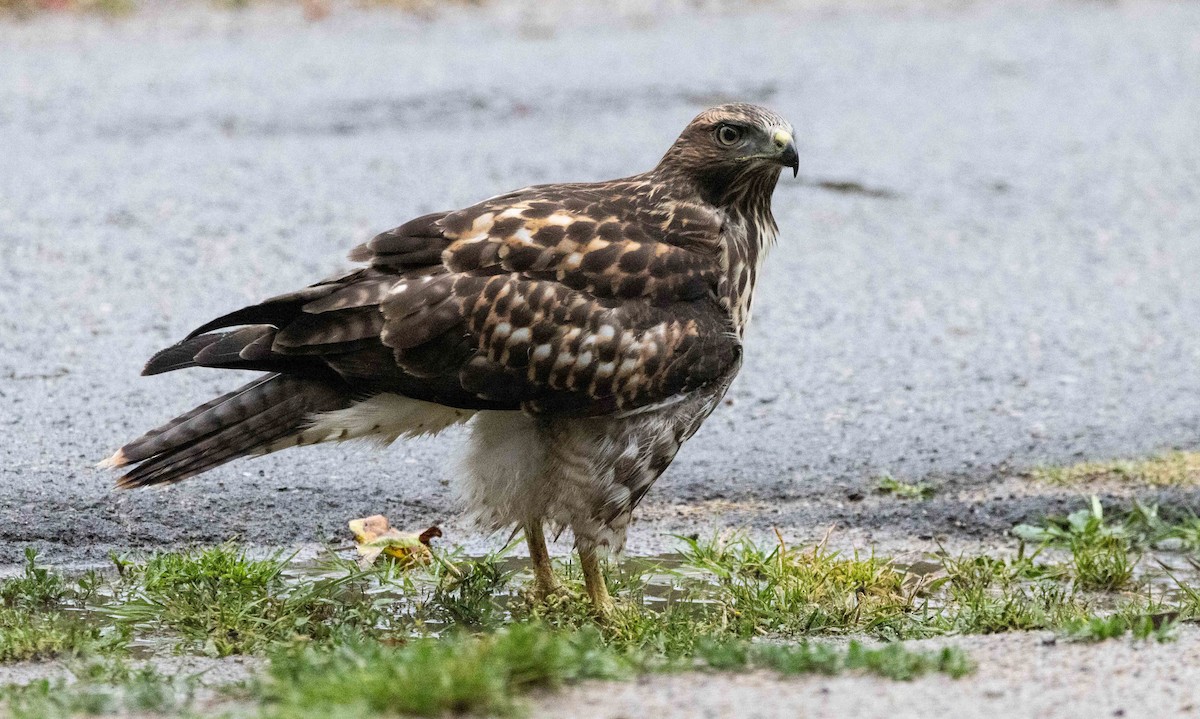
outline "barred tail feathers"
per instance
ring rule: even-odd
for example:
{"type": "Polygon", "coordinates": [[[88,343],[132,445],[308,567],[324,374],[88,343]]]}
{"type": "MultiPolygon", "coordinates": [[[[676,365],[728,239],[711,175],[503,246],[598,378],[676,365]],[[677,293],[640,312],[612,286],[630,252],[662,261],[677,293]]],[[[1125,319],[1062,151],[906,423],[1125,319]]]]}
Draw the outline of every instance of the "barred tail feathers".
{"type": "Polygon", "coordinates": [[[177,482],[243,456],[264,453],[288,446],[284,439],[301,433],[314,415],[342,409],[350,405],[349,394],[333,382],[274,374],[262,377],[240,388],[199,406],[124,446],[99,466],[112,469],[137,464],[116,483],[119,488],[130,488],[177,482]]]}

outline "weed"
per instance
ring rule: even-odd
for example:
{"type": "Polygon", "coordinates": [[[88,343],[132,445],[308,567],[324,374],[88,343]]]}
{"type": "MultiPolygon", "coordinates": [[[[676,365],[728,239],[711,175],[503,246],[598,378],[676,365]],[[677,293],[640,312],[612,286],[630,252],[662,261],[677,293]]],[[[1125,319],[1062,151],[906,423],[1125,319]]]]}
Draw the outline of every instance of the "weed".
{"type": "Polygon", "coordinates": [[[1128,539],[1129,533],[1126,527],[1106,521],[1104,510],[1099,498],[1093,495],[1088,507],[1071,513],[1065,517],[1048,517],[1042,526],[1020,524],[1013,529],[1013,533],[1023,540],[1045,544],[1070,544],[1077,541],[1093,542],[1110,538],[1128,539]]]}
{"type": "Polygon", "coordinates": [[[984,556],[949,558],[942,559],[946,577],[930,585],[941,592],[941,608],[939,614],[943,627],[958,633],[982,634],[1049,627],[1080,611],[1076,597],[1059,582],[1065,571],[1037,563],[1023,554],[1012,560],[998,559],[984,556]]]}
{"type": "Polygon", "coordinates": [[[0,581],[0,661],[39,660],[103,650],[115,651],[125,645],[126,633],[112,627],[104,628],[91,622],[81,613],[67,611],[81,609],[84,601],[95,591],[97,580],[95,574],[85,574],[76,587],[70,587],[62,574],[37,564],[37,553],[30,548],[25,551],[25,563],[22,576],[0,581]]]}
{"type": "Polygon", "coordinates": [[[845,557],[826,548],[823,543],[804,551],[786,547],[782,541],[767,551],[742,536],[708,542],[689,539],[682,553],[686,564],[715,576],[716,582],[711,591],[720,624],[740,637],[772,632],[786,636],[826,633],[868,632],[889,638],[909,637],[915,626],[911,619],[924,609],[906,583],[904,571],[871,555],[845,557]]]}
{"type": "Polygon", "coordinates": [[[1178,451],[1140,460],[1121,460],[1098,462],[1087,462],[1068,466],[1036,468],[1030,472],[1031,479],[1060,485],[1070,485],[1087,484],[1105,481],[1146,484],[1154,486],[1195,484],[1200,481],[1200,452],[1187,452],[1178,451]]]}
{"type": "Polygon", "coordinates": [[[510,545],[500,551],[491,553],[475,561],[451,563],[448,559],[438,563],[433,569],[437,583],[433,592],[423,609],[423,614],[440,621],[471,627],[495,626],[503,620],[505,611],[498,600],[504,593],[515,573],[514,569],[503,569],[502,558],[512,549],[510,545]],[[448,567],[462,567],[452,570],[448,567]]]}
{"type": "Polygon", "coordinates": [[[122,624],[146,631],[165,631],[178,634],[186,647],[200,648],[208,656],[224,656],[262,650],[272,643],[297,637],[324,638],[344,628],[374,626],[380,622],[382,609],[354,587],[363,574],[347,574],[341,577],[305,582],[285,582],[282,574],[289,560],[277,556],[263,560],[250,559],[234,545],[226,544],[199,551],[166,553],[154,556],[134,576],[126,577],[131,587],[118,605],[107,610],[108,615],[122,624]]]}
{"type": "Polygon", "coordinates": [[[1171,614],[1155,615],[1118,613],[1106,616],[1093,616],[1074,619],[1064,624],[1062,628],[1063,635],[1070,640],[1085,642],[1098,642],[1122,637],[1129,633],[1135,640],[1146,641],[1152,639],[1158,642],[1170,641],[1173,637],[1174,621],[1171,614]]]}
{"type": "Polygon", "coordinates": [[[1145,504],[1136,500],[1124,521],[1127,532],[1135,546],[1146,546],[1167,551],[1195,551],[1200,549],[1200,519],[1191,510],[1185,509],[1174,511],[1170,517],[1161,517],[1159,507],[1154,504],[1145,504]]]}
{"type": "MultiPolygon", "coordinates": [[[[1092,495],[1089,507],[1072,513],[1065,518],[1049,518],[1043,527],[1020,525],[1013,530],[1021,539],[1039,541],[1044,544],[1065,544],[1072,554],[1076,584],[1084,590],[1114,591],[1124,588],[1130,584],[1138,560],[1129,558],[1134,549],[1131,528],[1123,523],[1107,522],[1100,499],[1092,495]]],[[[1144,509],[1143,516],[1149,516],[1144,509]]]]}
{"type": "Polygon", "coordinates": [[[935,493],[934,487],[924,482],[910,483],[898,480],[889,475],[885,475],[878,478],[876,486],[876,491],[883,494],[888,494],[903,499],[918,499],[922,500],[931,498],[935,493]]]}
{"type": "Polygon", "coordinates": [[[711,639],[703,640],[698,646],[696,658],[713,670],[731,670],[751,667],[771,669],[786,675],[817,673],[833,675],[845,670],[866,672],[893,679],[907,681],[931,672],[940,672],[958,678],[970,673],[974,667],[965,654],[957,648],[948,647],[938,651],[912,651],[900,643],[889,643],[877,648],[869,647],[858,641],[851,641],[844,651],[826,644],[805,642],[793,645],[781,644],[752,644],[743,640],[711,639]]]}
{"type": "Polygon", "coordinates": [[[1067,545],[1080,540],[1091,542],[1111,538],[1125,541],[1132,550],[1151,548],[1169,551],[1194,550],[1200,549],[1200,519],[1188,509],[1175,510],[1165,517],[1156,504],[1148,504],[1135,500],[1130,511],[1123,513],[1106,512],[1098,498],[1093,496],[1088,507],[1062,517],[1048,517],[1041,526],[1022,524],[1015,527],[1013,533],[1022,539],[1047,545],[1067,545]]]}
{"type": "Polygon", "coordinates": [[[0,609],[0,662],[50,659],[63,656],[87,654],[98,651],[119,651],[127,642],[128,635],[120,629],[95,625],[79,615],[71,615],[56,611],[30,614],[10,609],[0,609]]]}
{"type": "Polygon", "coordinates": [[[439,716],[447,712],[507,714],[514,710],[513,695],[535,687],[555,687],[569,680],[588,678],[615,678],[627,672],[619,656],[604,648],[597,632],[565,634],[550,632],[535,624],[516,625],[485,636],[454,635],[441,639],[417,639],[397,647],[368,642],[351,642],[328,648],[303,645],[274,654],[268,675],[254,690],[265,703],[267,717],[352,716],[369,713],[439,716]]]}
{"type": "Polygon", "coordinates": [[[37,552],[32,548],[25,548],[25,561],[22,576],[0,581],[0,607],[21,609],[25,611],[56,608],[65,597],[64,581],[61,575],[37,564],[37,552]]]}
{"type": "Polygon", "coordinates": [[[133,669],[121,664],[111,664],[97,677],[85,672],[75,672],[75,681],[55,680],[38,680],[25,685],[13,685],[0,689],[0,705],[5,705],[14,719],[53,719],[89,715],[121,713],[175,713],[186,710],[192,703],[198,677],[169,677],[148,666],[133,669]]]}

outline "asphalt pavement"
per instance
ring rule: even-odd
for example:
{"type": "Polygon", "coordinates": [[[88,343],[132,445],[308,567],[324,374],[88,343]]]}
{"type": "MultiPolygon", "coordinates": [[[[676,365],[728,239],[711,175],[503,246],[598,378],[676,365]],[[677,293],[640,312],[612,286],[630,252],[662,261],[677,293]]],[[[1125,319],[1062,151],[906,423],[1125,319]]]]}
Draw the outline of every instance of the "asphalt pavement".
{"type": "MultiPolygon", "coordinates": [[[[320,23],[306,23],[295,9],[270,5],[241,12],[167,4],[118,21],[66,16],[0,25],[0,564],[15,562],[27,544],[62,562],[100,559],[109,551],[239,538],[261,546],[338,541],[349,518],[383,512],[398,526],[447,523],[451,542],[486,541],[456,521],[448,483],[461,433],[375,451],[356,445],[308,448],[229,465],[167,490],[117,494],[92,464],[135,435],[245,379],[206,369],[139,378],[143,361],[208,318],[345,269],[348,248],[411,217],[537,182],[603,179],[647,170],[697,111],[733,98],[768,105],[795,123],[802,159],[800,180],[783,179],[773,201],[782,237],[765,266],[742,372],[728,397],[653,490],[629,538],[632,552],[655,552],[671,544],[670,532],[738,525],[819,534],[831,521],[880,540],[993,535],[1029,514],[1059,509],[1068,499],[997,490],[1025,467],[1200,446],[1200,3],[722,4],[699,10],[689,4],[632,2],[585,10],[561,4],[501,3],[441,12],[435,20],[391,11],[340,10],[320,23]],[[945,489],[921,507],[862,498],[883,473],[945,489]]],[[[1181,489],[1173,498],[1200,507],[1200,495],[1181,489]]]]}

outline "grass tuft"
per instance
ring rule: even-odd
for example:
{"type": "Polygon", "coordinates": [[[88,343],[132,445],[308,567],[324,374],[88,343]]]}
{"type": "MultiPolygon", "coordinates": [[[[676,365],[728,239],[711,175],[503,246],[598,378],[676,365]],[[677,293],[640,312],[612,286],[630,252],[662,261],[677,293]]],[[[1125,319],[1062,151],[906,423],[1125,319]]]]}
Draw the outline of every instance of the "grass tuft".
{"type": "Polygon", "coordinates": [[[1120,460],[1082,463],[1066,466],[1036,468],[1029,473],[1032,479],[1053,484],[1069,486],[1105,482],[1134,483],[1155,486],[1195,485],[1200,482],[1200,452],[1190,452],[1176,451],[1141,460],[1120,460]]]}
{"type": "Polygon", "coordinates": [[[843,555],[820,544],[804,550],[787,547],[782,541],[767,550],[741,536],[704,542],[688,539],[682,553],[687,565],[716,577],[712,592],[719,622],[738,636],[753,636],[765,633],[793,636],[826,633],[868,632],[887,638],[909,637],[910,619],[923,609],[914,592],[906,584],[904,571],[872,555],[843,555]]]}
{"type": "Polygon", "coordinates": [[[98,579],[94,573],[85,574],[74,587],[69,586],[62,574],[37,564],[37,553],[31,548],[26,550],[23,572],[20,576],[0,581],[0,662],[51,659],[64,656],[85,654],[101,650],[118,651],[127,641],[126,633],[115,627],[102,627],[78,611],[94,592],[98,579]]]}
{"type": "Polygon", "coordinates": [[[67,656],[69,666],[90,660],[71,683],[49,682],[0,691],[0,713],[51,717],[93,712],[189,712],[194,685],[125,667],[131,642],[150,652],[181,651],[220,656],[247,653],[269,657],[266,672],[221,700],[268,717],[439,715],[454,712],[501,715],[519,711],[519,697],[530,690],[592,678],[617,678],[663,671],[762,669],[787,674],[859,671],[905,681],[934,671],[958,678],[971,670],[971,662],[956,648],[924,652],[899,644],[898,639],[1048,628],[1079,642],[1112,638],[1169,639],[1175,623],[1200,617],[1200,592],[1172,572],[1187,570],[1161,564],[1176,588],[1134,573],[1143,553],[1167,541],[1192,548],[1200,534],[1197,518],[1137,504],[1127,513],[1112,512],[1095,499],[1086,509],[1015,530],[1038,548],[1029,554],[1023,541],[1014,557],[937,554],[938,564],[904,565],[869,554],[835,552],[825,544],[792,548],[782,540],[762,546],[739,534],[684,541],[678,557],[627,560],[606,574],[618,609],[599,619],[586,599],[578,566],[568,562],[558,568],[564,590],[547,601],[533,601],[518,586],[528,574],[504,550],[480,559],[438,551],[436,563],[406,571],[384,561],[366,571],[331,552],[318,563],[299,565],[284,556],[252,557],[235,544],[158,554],[143,560],[114,558],[114,572],[72,578],[39,564],[30,552],[21,575],[0,583],[0,661],[67,656]],[[840,635],[854,640],[838,648],[815,638],[840,635]]]}
{"type": "Polygon", "coordinates": [[[784,675],[818,674],[835,675],[845,671],[860,671],[907,682],[928,673],[939,672],[958,679],[974,671],[974,666],[965,653],[954,646],[935,651],[914,651],[899,643],[889,643],[879,647],[869,647],[858,641],[851,641],[843,651],[824,643],[802,642],[798,644],[752,644],[743,640],[705,639],[698,647],[697,658],[709,668],[719,670],[738,670],[748,668],[770,669],[784,675]]]}
{"type": "MultiPolygon", "coordinates": [[[[1128,587],[1132,581],[1138,558],[1130,558],[1135,549],[1132,537],[1138,534],[1129,523],[1107,521],[1101,501],[1093,495],[1089,507],[1072,513],[1064,518],[1048,518],[1044,526],[1020,525],[1013,530],[1016,535],[1028,541],[1037,541],[1047,545],[1065,545],[1072,553],[1075,580],[1080,589],[1096,591],[1115,591],[1128,587]]],[[[1143,511],[1143,516],[1158,516],[1156,510],[1149,513],[1143,511]]]]}
{"type": "Polygon", "coordinates": [[[454,635],[440,639],[417,639],[395,647],[371,642],[350,642],[331,648],[304,646],[289,648],[272,656],[269,673],[253,691],[265,702],[267,717],[306,717],[384,715],[440,716],[446,713],[511,714],[515,708],[513,696],[536,687],[556,687],[569,680],[589,678],[615,678],[627,674],[627,667],[616,654],[604,648],[596,631],[571,634],[553,633],[538,625],[524,623],[482,636],[454,635]]]}
{"type": "Polygon", "coordinates": [[[127,588],[119,604],[106,612],[121,624],[145,632],[178,635],[184,648],[197,649],[209,656],[224,656],[261,651],[273,643],[300,638],[324,639],[349,628],[371,627],[383,621],[386,610],[364,593],[362,573],[348,573],[335,578],[303,582],[285,581],[288,558],[251,559],[235,545],[225,544],[202,550],[154,555],[141,569],[124,569],[127,588]]]}
{"type": "Polygon", "coordinates": [[[999,559],[985,556],[942,558],[946,576],[933,584],[940,592],[940,625],[945,631],[968,634],[986,634],[1051,627],[1083,611],[1075,594],[1061,584],[1061,579],[1068,573],[1063,569],[1037,563],[1034,558],[1019,554],[1015,559],[999,559]]]}
{"type": "Polygon", "coordinates": [[[0,581],[0,607],[27,610],[37,610],[57,607],[65,596],[65,584],[61,575],[37,564],[37,552],[32,548],[26,548],[23,572],[21,576],[0,581]]]}
{"type": "Polygon", "coordinates": [[[1116,613],[1111,615],[1086,617],[1074,619],[1065,623],[1060,631],[1069,640],[1083,642],[1099,642],[1131,635],[1133,639],[1141,641],[1154,640],[1161,643],[1172,640],[1174,636],[1175,613],[1168,613],[1156,615],[1116,613]]]}
{"type": "Polygon", "coordinates": [[[55,612],[30,614],[9,609],[0,609],[0,662],[46,660],[65,656],[84,655],[102,651],[116,652],[121,650],[127,642],[127,634],[119,628],[101,626],[90,622],[81,616],[55,612]]]}
{"type": "Polygon", "coordinates": [[[876,491],[882,494],[887,494],[902,499],[910,499],[925,500],[933,497],[935,493],[935,488],[925,482],[909,483],[898,480],[889,475],[885,475],[878,478],[876,486],[876,491]]]}
{"type": "Polygon", "coordinates": [[[198,677],[169,677],[148,666],[133,669],[123,664],[109,664],[100,677],[85,673],[93,667],[77,672],[74,681],[39,679],[25,685],[16,685],[0,688],[0,706],[6,706],[13,719],[67,719],[71,717],[114,714],[128,715],[135,714],[175,714],[186,711],[193,703],[198,677]]]}

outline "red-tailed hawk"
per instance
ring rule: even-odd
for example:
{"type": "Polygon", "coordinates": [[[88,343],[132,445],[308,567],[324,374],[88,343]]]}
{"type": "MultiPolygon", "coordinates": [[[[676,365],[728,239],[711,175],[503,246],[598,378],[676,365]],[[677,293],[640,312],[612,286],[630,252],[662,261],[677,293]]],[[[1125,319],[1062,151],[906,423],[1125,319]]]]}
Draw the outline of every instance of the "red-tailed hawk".
{"type": "Polygon", "coordinates": [[[371,438],[387,443],[471,420],[472,430],[461,488],[466,507],[491,528],[520,526],[528,540],[538,592],[555,590],[542,525],[572,529],[591,599],[601,611],[611,606],[596,551],[622,548],[632,510],[721,398],[740,367],[742,340],[760,262],[777,233],[770,201],[782,167],[799,167],[791,125],[763,107],[730,103],[703,112],[690,123],[652,171],[609,182],[534,186],[495,197],[468,208],[419,217],[377,236],[350,254],[365,267],[212,320],[147,362],[145,375],[198,366],[267,372],[245,386],[194,409],[119,449],[103,466],[132,467],[117,483],[126,488],[179,481],[239,457],[321,442],[371,438]]]}

